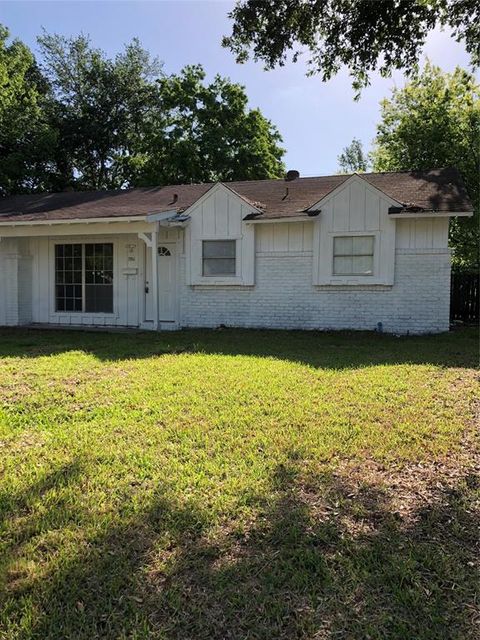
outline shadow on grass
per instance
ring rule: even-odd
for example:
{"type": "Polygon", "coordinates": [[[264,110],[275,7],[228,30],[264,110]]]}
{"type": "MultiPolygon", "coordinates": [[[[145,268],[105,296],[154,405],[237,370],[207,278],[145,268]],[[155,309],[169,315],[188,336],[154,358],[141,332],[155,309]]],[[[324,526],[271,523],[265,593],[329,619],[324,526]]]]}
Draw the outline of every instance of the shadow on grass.
{"type": "Polygon", "coordinates": [[[479,518],[472,506],[478,480],[468,476],[454,491],[438,484],[433,499],[419,507],[408,522],[395,512],[385,491],[373,485],[354,486],[348,478],[329,474],[304,478],[301,461],[292,458],[274,471],[268,493],[248,498],[258,516],[248,525],[227,524],[213,531],[206,508],[178,504],[160,489],[146,512],[93,538],[84,550],[26,589],[10,588],[4,612],[19,623],[23,607],[33,604],[36,615],[20,637],[32,640],[113,638],[204,639],[340,638],[351,639],[464,639],[478,637],[475,621],[475,594],[478,583],[476,568],[479,518]]]}
{"type": "Polygon", "coordinates": [[[384,364],[429,364],[448,367],[477,366],[479,361],[479,330],[471,327],[440,335],[399,337],[371,332],[332,332],[223,329],[219,330],[191,330],[158,333],[150,332],[113,333],[89,331],[9,329],[0,329],[0,358],[8,356],[32,358],[60,354],[72,351],[84,351],[103,361],[112,361],[158,357],[166,354],[189,353],[201,353],[232,356],[268,357],[297,362],[320,368],[345,369],[384,364]]]}

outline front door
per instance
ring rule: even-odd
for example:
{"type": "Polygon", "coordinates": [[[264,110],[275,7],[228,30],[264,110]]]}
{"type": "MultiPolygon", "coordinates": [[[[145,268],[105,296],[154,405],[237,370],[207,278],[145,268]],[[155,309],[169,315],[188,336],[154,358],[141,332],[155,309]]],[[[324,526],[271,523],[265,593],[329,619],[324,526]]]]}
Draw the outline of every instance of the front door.
{"type": "Polygon", "coordinates": [[[175,255],[176,245],[173,243],[166,243],[158,245],[158,294],[159,316],[159,321],[164,322],[170,322],[175,321],[176,317],[175,309],[176,303],[176,264],[175,255]]]}

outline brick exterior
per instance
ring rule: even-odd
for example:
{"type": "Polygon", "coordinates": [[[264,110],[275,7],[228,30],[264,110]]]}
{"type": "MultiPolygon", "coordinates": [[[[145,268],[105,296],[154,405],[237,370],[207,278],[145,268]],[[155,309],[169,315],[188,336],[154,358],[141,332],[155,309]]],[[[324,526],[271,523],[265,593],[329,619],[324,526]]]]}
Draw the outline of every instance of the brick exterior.
{"type": "MultiPolygon", "coordinates": [[[[180,325],[184,327],[216,327],[220,325],[243,327],[296,329],[351,329],[374,330],[380,321],[384,331],[392,333],[435,333],[449,330],[450,255],[448,250],[397,250],[395,260],[395,284],[390,287],[316,287],[312,285],[312,256],[308,255],[256,256],[256,284],[252,287],[191,287],[180,284],[180,325]]],[[[183,272],[180,281],[185,282],[183,272]]]]}

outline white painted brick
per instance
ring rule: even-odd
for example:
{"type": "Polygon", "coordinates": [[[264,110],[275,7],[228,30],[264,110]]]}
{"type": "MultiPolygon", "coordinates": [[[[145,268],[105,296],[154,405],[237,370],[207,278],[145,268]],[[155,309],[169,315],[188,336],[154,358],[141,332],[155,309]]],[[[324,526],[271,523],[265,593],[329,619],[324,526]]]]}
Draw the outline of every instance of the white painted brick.
{"type": "Polygon", "coordinates": [[[254,287],[238,288],[223,287],[197,288],[180,284],[180,325],[187,327],[215,327],[221,325],[243,327],[301,329],[357,329],[374,330],[381,321],[385,332],[400,333],[422,333],[448,331],[449,325],[450,259],[448,251],[432,253],[397,253],[395,263],[395,284],[391,287],[332,288],[312,286],[312,257],[308,255],[287,257],[256,255],[256,281],[254,287]]]}

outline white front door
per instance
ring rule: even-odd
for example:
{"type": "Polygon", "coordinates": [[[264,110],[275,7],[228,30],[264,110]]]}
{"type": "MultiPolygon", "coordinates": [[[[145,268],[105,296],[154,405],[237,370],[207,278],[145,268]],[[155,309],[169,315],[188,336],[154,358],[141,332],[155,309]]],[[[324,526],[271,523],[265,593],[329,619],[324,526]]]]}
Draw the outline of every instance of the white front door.
{"type": "Polygon", "coordinates": [[[175,309],[176,303],[176,254],[175,256],[176,247],[175,243],[160,243],[158,247],[158,292],[159,322],[170,322],[175,321],[176,317],[175,309]]]}

